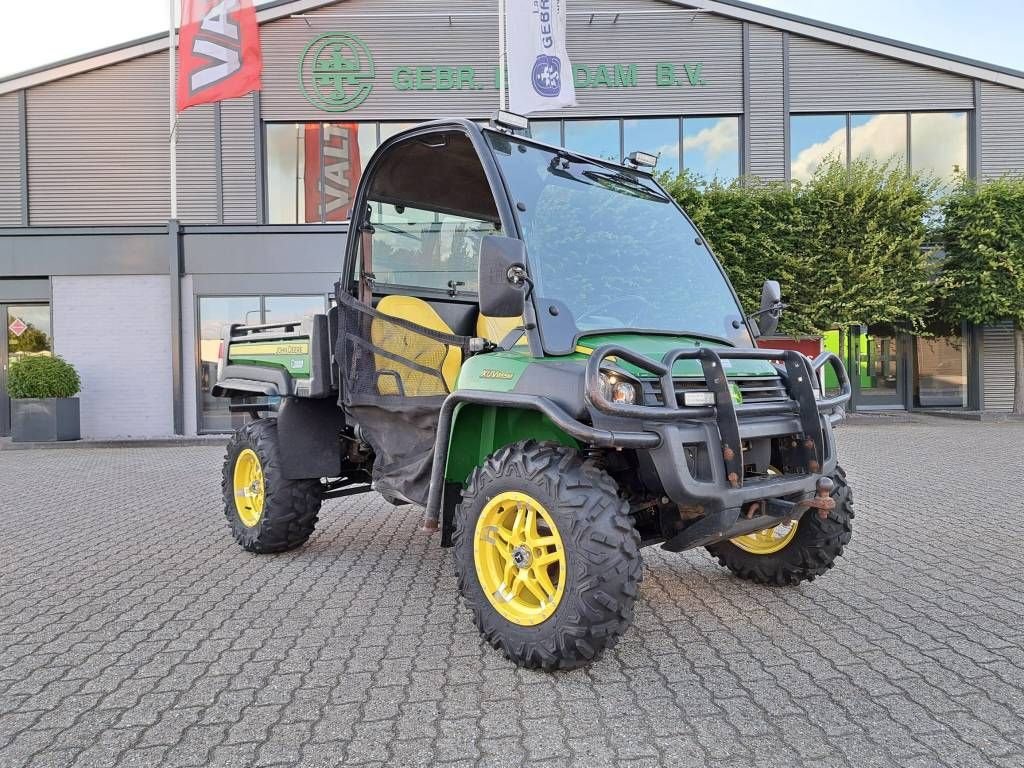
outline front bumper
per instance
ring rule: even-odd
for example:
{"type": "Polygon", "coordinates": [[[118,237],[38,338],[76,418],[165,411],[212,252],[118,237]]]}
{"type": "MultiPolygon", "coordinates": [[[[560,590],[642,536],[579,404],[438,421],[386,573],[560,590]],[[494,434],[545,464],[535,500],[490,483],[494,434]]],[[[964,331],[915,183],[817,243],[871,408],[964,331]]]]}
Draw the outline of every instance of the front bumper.
{"type": "Polygon", "coordinates": [[[648,452],[665,495],[678,505],[701,506],[707,514],[739,509],[751,502],[815,494],[819,479],[835,472],[836,458],[830,415],[849,400],[852,389],[842,361],[829,351],[812,360],[798,352],[790,350],[679,348],[667,352],[659,362],[618,345],[608,344],[595,350],[588,361],[585,392],[596,426],[613,427],[622,433],[630,422],[639,432],[658,435],[658,444],[648,452]],[[734,404],[722,360],[755,359],[782,362],[789,400],[782,402],[734,404]],[[600,373],[613,359],[629,362],[661,379],[662,406],[632,405],[609,402],[601,392],[600,373]],[[743,444],[753,438],[792,437],[794,463],[806,472],[748,480],[744,478],[743,444]],[[699,360],[708,390],[714,394],[715,406],[683,407],[677,403],[672,371],[677,361],[686,359],[699,360]],[[816,398],[818,374],[826,364],[832,367],[840,384],[840,394],[826,398],[816,398]],[[687,458],[688,445],[706,448],[711,477],[697,477],[687,458]]]}

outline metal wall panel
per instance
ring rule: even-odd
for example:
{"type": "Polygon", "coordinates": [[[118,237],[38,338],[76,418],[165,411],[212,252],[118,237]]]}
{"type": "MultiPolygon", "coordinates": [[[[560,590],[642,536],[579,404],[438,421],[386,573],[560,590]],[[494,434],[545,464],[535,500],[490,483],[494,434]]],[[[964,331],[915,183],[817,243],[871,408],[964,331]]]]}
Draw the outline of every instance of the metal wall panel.
{"type": "MultiPolygon", "coordinates": [[[[354,0],[315,11],[302,18],[283,18],[260,28],[265,62],[261,111],[264,120],[321,120],[327,118],[412,120],[455,115],[488,117],[499,104],[494,79],[497,52],[496,3],[473,0],[429,0],[403,5],[386,0],[354,0]],[[363,103],[341,114],[324,111],[310,103],[302,94],[297,73],[304,48],[322,34],[341,31],[353,33],[365,42],[376,65],[372,91],[363,103]],[[393,73],[400,67],[474,67],[476,89],[400,90],[393,85],[393,73]],[[405,10],[419,14],[439,13],[443,15],[405,19],[356,17],[332,18],[331,14],[400,13],[405,10]]],[[[587,15],[578,15],[581,5],[570,6],[568,46],[574,64],[605,65],[614,73],[614,64],[637,66],[637,86],[578,88],[578,106],[559,115],[736,114],[742,112],[741,24],[737,21],[691,11],[651,0],[630,3],[614,0],[586,4],[587,15]],[[704,85],[656,86],[656,62],[674,63],[678,78],[685,81],[683,63],[701,63],[704,85]],[[656,13],[640,15],[615,12],[652,10],[656,13]]]]}
{"type": "Polygon", "coordinates": [[[786,162],[784,143],[785,134],[783,36],[780,31],[759,26],[750,25],[750,113],[748,117],[749,147],[749,168],[752,175],[768,180],[781,180],[785,178],[786,162]]]}
{"type": "Polygon", "coordinates": [[[200,105],[187,110],[179,116],[178,129],[179,133],[177,157],[178,175],[178,219],[186,224],[217,223],[217,176],[218,172],[216,151],[214,105],[200,105]]]}
{"type": "Polygon", "coordinates": [[[169,214],[169,177],[167,99],[167,54],[162,52],[43,85],[28,92],[29,177],[30,212],[32,225],[121,224],[153,224],[166,221],[169,214]]]}
{"type": "Polygon", "coordinates": [[[1013,406],[1014,384],[1014,329],[1011,321],[983,327],[982,366],[984,409],[1005,412],[1011,411],[1013,406]]]}
{"type": "Polygon", "coordinates": [[[0,96],[0,226],[20,226],[22,222],[21,183],[20,126],[19,97],[17,93],[0,96]]]}
{"type": "Polygon", "coordinates": [[[794,35],[790,39],[790,106],[792,112],[813,112],[907,110],[964,110],[973,108],[973,88],[971,79],[872,54],[794,35]]]}
{"type": "Polygon", "coordinates": [[[981,87],[980,127],[981,139],[981,169],[983,178],[993,178],[1008,174],[1024,174],[1024,92],[999,85],[982,82],[981,87]]]}
{"type": "Polygon", "coordinates": [[[256,176],[258,165],[255,148],[255,121],[253,97],[249,96],[223,101],[221,107],[221,126],[224,224],[257,224],[257,181],[256,176]]]}

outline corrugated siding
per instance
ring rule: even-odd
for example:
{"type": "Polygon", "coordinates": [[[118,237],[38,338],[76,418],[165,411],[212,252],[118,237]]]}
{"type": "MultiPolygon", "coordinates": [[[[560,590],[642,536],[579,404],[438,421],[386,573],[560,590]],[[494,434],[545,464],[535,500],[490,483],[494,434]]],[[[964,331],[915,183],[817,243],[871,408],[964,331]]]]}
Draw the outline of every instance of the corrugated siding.
{"type": "Polygon", "coordinates": [[[973,85],[970,79],[884,57],[798,36],[790,36],[790,106],[792,112],[811,112],[944,109],[957,110],[973,108],[973,85]]]}
{"type": "Polygon", "coordinates": [[[222,164],[224,207],[224,220],[226,224],[248,224],[257,223],[257,160],[255,156],[255,127],[253,98],[252,95],[222,102],[221,113],[222,164]]]}
{"type": "Polygon", "coordinates": [[[785,178],[786,161],[784,143],[785,122],[784,99],[783,37],[780,31],[758,26],[751,25],[749,33],[750,39],[750,112],[748,124],[750,154],[749,167],[752,175],[768,180],[780,180],[785,178]]]}
{"type": "Polygon", "coordinates": [[[150,224],[165,222],[169,214],[169,184],[166,52],[133,60],[40,86],[28,91],[29,179],[31,224],[35,225],[150,224]]]}
{"type": "MultiPolygon", "coordinates": [[[[373,93],[359,106],[338,118],[412,120],[450,115],[489,116],[499,103],[493,80],[497,43],[496,15],[460,16],[460,12],[479,12],[498,7],[495,2],[472,0],[428,0],[399,6],[390,0],[354,0],[312,12],[306,19],[282,19],[260,28],[265,64],[261,114],[265,120],[318,120],[332,115],[310,104],[300,92],[297,69],[304,47],[318,36],[337,30],[356,34],[367,44],[375,62],[373,93]],[[397,90],[391,81],[395,69],[405,66],[473,66],[480,89],[433,91],[397,90]],[[407,8],[418,13],[438,12],[445,16],[397,21],[393,18],[331,18],[325,14],[369,12],[398,13],[407,8]]],[[[583,6],[571,3],[569,12],[594,11],[595,16],[569,16],[568,49],[574,64],[638,65],[638,87],[578,89],[578,107],[560,111],[559,115],[739,114],[742,110],[741,23],[708,14],[696,14],[664,3],[603,0],[583,6]],[[654,66],[660,61],[674,63],[681,78],[683,63],[702,62],[705,86],[656,87],[654,66]],[[614,16],[615,10],[656,10],[656,14],[614,16]]]]}
{"type": "Polygon", "coordinates": [[[982,174],[986,179],[1004,175],[1024,173],[1024,91],[989,83],[981,83],[981,128],[982,174]]]}
{"type": "Polygon", "coordinates": [[[983,330],[982,357],[982,365],[984,409],[988,410],[1010,412],[1013,406],[1014,384],[1014,329],[1011,322],[1005,322],[997,325],[985,326],[983,330]]]}
{"type": "Polygon", "coordinates": [[[18,226],[22,225],[20,149],[20,122],[18,93],[0,96],[0,226],[18,226]]]}
{"type": "Polygon", "coordinates": [[[217,223],[217,174],[214,105],[199,105],[180,114],[178,128],[179,133],[177,156],[178,178],[178,219],[186,224],[217,223]]]}

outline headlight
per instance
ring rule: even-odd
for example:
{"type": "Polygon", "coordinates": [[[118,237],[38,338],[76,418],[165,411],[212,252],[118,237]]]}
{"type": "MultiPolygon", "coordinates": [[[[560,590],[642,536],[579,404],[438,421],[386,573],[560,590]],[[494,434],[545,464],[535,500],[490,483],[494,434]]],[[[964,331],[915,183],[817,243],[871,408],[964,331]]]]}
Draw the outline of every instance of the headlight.
{"type": "Polygon", "coordinates": [[[602,394],[609,402],[631,405],[636,403],[637,397],[636,387],[629,381],[613,373],[609,373],[601,372],[600,377],[602,394]]]}

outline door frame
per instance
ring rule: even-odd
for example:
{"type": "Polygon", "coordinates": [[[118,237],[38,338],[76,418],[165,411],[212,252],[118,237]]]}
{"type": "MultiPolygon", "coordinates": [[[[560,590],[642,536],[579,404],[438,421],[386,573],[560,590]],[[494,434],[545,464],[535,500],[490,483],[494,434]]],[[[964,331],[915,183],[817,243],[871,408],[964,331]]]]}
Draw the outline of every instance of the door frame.
{"type": "Polygon", "coordinates": [[[55,347],[53,333],[53,316],[52,301],[47,300],[32,300],[0,301],[0,319],[3,327],[0,331],[0,437],[10,436],[12,424],[11,401],[7,389],[9,359],[8,336],[9,312],[11,308],[22,306],[45,307],[49,318],[48,334],[50,341],[50,348],[51,354],[55,354],[55,347]]]}
{"type": "Polygon", "coordinates": [[[0,302],[0,316],[3,320],[3,328],[0,334],[0,437],[10,436],[11,428],[11,401],[7,392],[8,350],[8,315],[9,304],[0,302]]]}

